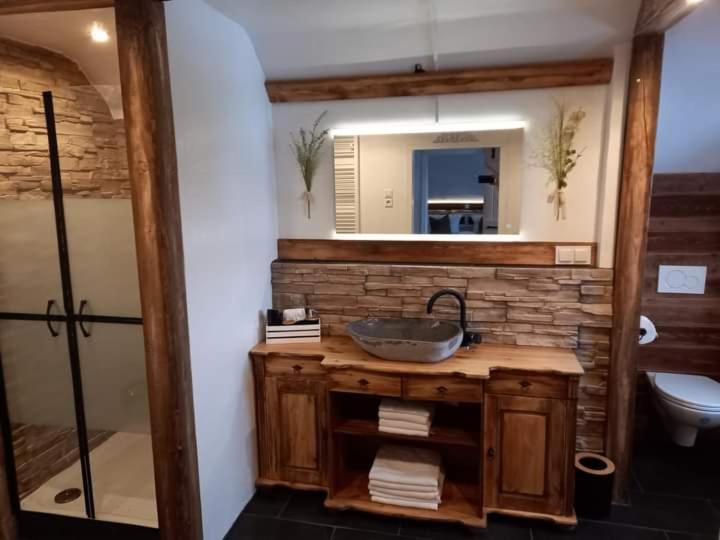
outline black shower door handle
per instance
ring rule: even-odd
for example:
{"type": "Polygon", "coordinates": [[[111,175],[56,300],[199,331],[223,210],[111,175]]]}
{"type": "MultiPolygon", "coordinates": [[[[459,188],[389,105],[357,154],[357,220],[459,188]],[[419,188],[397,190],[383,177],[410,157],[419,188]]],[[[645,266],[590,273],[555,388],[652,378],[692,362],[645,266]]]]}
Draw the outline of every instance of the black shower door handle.
{"type": "Polygon", "coordinates": [[[50,319],[52,309],[55,304],[55,300],[48,300],[46,310],[46,323],[50,333],[52,337],[59,337],[59,332],[53,328],[51,318],[50,319]]]}
{"type": "Polygon", "coordinates": [[[81,300],[78,313],[78,322],[80,329],[82,333],[85,338],[91,337],[91,333],[85,328],[84,323],[82,319],[83,315],[85,309],[88,304],[87,300],[81,300]]]}

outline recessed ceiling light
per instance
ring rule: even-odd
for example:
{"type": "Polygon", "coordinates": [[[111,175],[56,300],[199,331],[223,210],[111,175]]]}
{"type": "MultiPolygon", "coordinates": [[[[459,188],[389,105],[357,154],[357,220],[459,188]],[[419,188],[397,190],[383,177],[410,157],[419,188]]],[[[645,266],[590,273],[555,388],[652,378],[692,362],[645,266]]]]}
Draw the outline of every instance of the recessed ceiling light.
{"type": "Polygon", "coordinates": [[[694,5],[699,4],[704,0],[686,0],[689,5],[694,5]]]}
{"type": "Polygon", "coordinates": [[[90,31],[90,35],[92,40],[97,43],[105,43],[110,40],[110,36],[108,32],[101,23],[95,22],[92,26],[90,31]]]}

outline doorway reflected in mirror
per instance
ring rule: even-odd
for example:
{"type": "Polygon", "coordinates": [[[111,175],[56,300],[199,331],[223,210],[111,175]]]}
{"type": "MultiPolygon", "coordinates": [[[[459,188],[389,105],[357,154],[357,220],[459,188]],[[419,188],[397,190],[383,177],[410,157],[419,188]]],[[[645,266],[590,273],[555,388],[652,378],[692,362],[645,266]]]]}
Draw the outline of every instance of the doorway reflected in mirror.
{"type": "Polygon", "coordinates": [[[468,148],[417,150],[413,152],[413,233],[424,234],[498,234],[498,209],[500,154],[500,149],[496,147],[490,148],[468,148]]]}

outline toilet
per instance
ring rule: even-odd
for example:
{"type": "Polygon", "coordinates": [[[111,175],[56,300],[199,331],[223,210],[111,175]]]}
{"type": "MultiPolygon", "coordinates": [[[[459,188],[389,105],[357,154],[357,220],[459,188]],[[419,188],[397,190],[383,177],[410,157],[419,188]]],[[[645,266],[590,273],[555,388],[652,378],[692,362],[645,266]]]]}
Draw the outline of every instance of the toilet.
{"type": "Polygon", "coordinates": [[[647,375],[653,390],[656,406],[665,424],[675,443],[681,446],[690,447],[694,446],[698,431],[702,429],[708,429],[720,426],[720,383],[703,376],[668,373],[656,373],[648,372],[647,375]]]}

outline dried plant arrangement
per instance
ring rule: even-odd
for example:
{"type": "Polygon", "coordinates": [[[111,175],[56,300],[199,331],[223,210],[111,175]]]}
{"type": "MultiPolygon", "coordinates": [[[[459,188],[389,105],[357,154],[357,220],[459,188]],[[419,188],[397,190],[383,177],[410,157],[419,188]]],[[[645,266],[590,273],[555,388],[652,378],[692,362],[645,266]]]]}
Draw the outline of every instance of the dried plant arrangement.
{"type": "Polygon", "coordinates": [[[292,140],[291,148],[298,166],[305,185],[305,191],[302,196],[307,205],[307,218],[311,219],[311,213],[312,191],[313,182],[319,163],[320,152],[326,140],[329,130],[325,129],[319,132],[319,127],[322,120],[326,115],[328,111],[324,111],[318,117],[313,124],[310,132],[301,126],[297,134],[291,134],[292,140]]]}
{"type": "Polygon", "coordinates": [[[586,115],[583,109],[579,108],[570,112],[565,104],[555,101],[556,113],[542,132],[539,147],[533,152],[533,165],[546,170],[549,174],[547,183],[552,186],[552,192],[548,195],[547,202],[553,205],[556,220],[566,219],[566,206],[565,191],[568,186],[568,177],[582,155],[582,150],[578,151],[574,146],[579,127],[586,115]]]}

